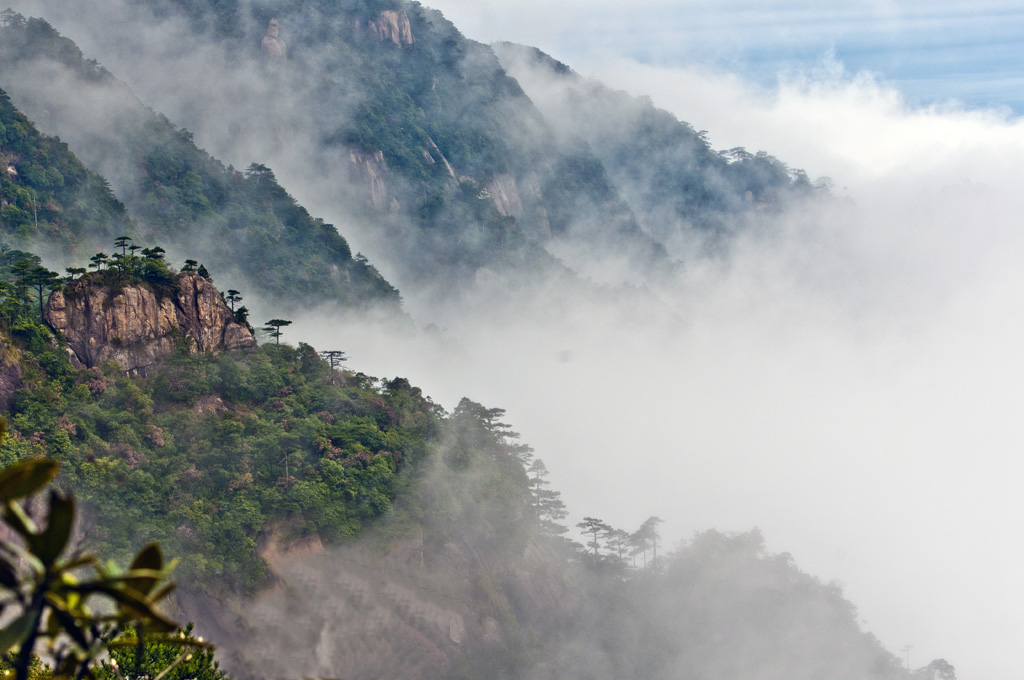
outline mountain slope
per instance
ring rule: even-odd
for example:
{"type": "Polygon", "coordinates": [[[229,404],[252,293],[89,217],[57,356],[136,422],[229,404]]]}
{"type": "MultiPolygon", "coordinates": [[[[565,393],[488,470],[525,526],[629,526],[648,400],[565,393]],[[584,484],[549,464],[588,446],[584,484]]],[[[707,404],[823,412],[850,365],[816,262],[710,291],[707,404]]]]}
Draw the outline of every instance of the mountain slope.
{"type": "MultiPolygon", "coordinates": [[[[48,129],[59,131],[91,168],[107,176],[135,222],[134,234],[188,257],[202,257],[204,263],[226,273],[238,287],[269,298],[307,306],[329,301],[351,308],[381,303],[396,309],[399,293],[362,257],[353,257],[347,243],[334,227],[310,216],[277,182],[271,169],[254,163],[243,173],[225,166],[195,146],[192,135],[141,104],[129,89],[92,61],[86,60],[76,46],[44,21],[30,18],[0,29],[0,63],[4,64],[0,85],[6,86],[18,105],[48,129]],[[249,260],[239,267],[241,252],[249,260]]],[[[109,243],[109,233],[81,234],[94,243],[109,243]]]]}
{"type": "Polygon", "coordinates": [[[649,99],[633,97],[583,77],[537,49],[510,43],[499,43],[493,46],[507,72],[523,85],[561,139],[582,138],[608,170],[610,181],[634,210],[641,225],[663,243],[678,245],[688,237],[720,241],[738,231],[755,228],[765,213],[777,212],[791,202],[815,193],[804,172],[792,170],[764,152],[751,153],[739,148],[719,153],[710,148],[705,131],[695,131],[692,126],[653,106],[649,99]]]}
{"type": "MultiPolygon", "coordinates": [[[[521,280],[560,268],[545,246],[564,237],[593,245],[596,256],[628,259],[635,271],[670,272],[673,266],[663,247],[639,226],[631,210],[608,180],[606,170],[584,142],[558,139],[516,82],[505,74],[490,48],[466,39],[440,14],[415,3],[281,2],[272,7],[202,3],[149,3],[164,10],[154,17],[130,4],[130,21],[115,21],[85,36],[93,50],[133,83],[151,103],[191,129],[221,157],[237,159],[254,154],[286,174],[290,185],[302,186],[332,212],[363,221],[361,236],[407,280],[454,284],[472,281],[480,270],[516,270],[521,280]],[[273,16],[288,47],[284,58],[270,58],[260,52],[260,40],[273,16]],[[393,18],[409,32],[395,42],[374,28],[393,18]],[[199,77],[204,68],[216,76],[199,77]]],[[[80,5],[66,10],[75,21],[96,22],[96,17],[80,5]]]]}
{"type": "MultiPolygon", "coordinates": [[[[638,281],[671,273],[680,241],[718,238],[763,224],[765,210],[810,193],[806,178],[765,153],[727,156],[712,151],[701,134],[654,107],[596,86],[588,93],[577,76],[567,73],[552,92],[540,95],[514,62],[501,63],[492,48],[467,39],[438,12],[407,2],[280,2],[272,4],[161,1],[154,17],[137,2],[125,5],[131,20],[113,21],[113,31],[89,31],[90,46],[160,107],[230,159],[252,148],[302,186],[312,185],[332,211],[351,211],[376,224],[363,234],[396,271],[413,280],[458,282],[482,269],[520,268],[528,277],[547,266],[542,248],[581,269],[591,259],[601,267],[624,263],[638,281]],[[272,17],[288,47],[282,58],[261,54],[260,41],[272,17]],[[202,68],[213,69],[215,79],[195,77],[202,68]],[[392,21],[401,34],[380,30],[392,21]]],[[[80,7],[69,15],[97,25],[97,11],[80,7]]],[[[498,46],[499,56],[507,56],[509,46],[498,46]]]]}
{"type": "Polygon", "coordinates": [[[0,229],[12,245],[57,252],[65,258],[90,254],[89,243],[96,241],[108,242],[133,229],[124,207],[113,195],[106,181],[83,166],[62,141],[40,134],[33,124],[14,107],[6,93],[0,90],[0,229]]]}
{"type": "MultiPolygon", "coordinates": [[[[907,680],[897,660],[857,626],[855,611],[838,590],[800,572],[788,557],[767,554],[757,532],[728,537],[711,531],[648,566],[631,567],[603,536],[584,550],[539,529],[535,490],[525,468],[532,455],[499,420],[504,412],[465,399],[448,415],[403,378],[381,381],[350,371],[333,371],[310,346],[275,345],[218,354],[191,354],[184,346],[145,377],[126,377],[112,364],[99,369],[73,368],[64,349],[40,326],[33,333],[44,342],[27,342],[9,334],[8,320],[0,318],[5,360],[18,363],[25,386],[14,393],[9,436],[0,447],[0,465],[41,453],[63,461],[61,482],[75,490],[84,510],[81,539],[104,554],[128,558],[139,544],[158,539],[168,554],[180,557],[178,608],[218,644],[223,659],[241,677],[283,676],[449,678],[655,678],[760,677],[766,680],[800,680],[829,677],[869,680],[907,680]]],[[[23,327],[36,307],[30,300],[18,309],[23,327]]]]}

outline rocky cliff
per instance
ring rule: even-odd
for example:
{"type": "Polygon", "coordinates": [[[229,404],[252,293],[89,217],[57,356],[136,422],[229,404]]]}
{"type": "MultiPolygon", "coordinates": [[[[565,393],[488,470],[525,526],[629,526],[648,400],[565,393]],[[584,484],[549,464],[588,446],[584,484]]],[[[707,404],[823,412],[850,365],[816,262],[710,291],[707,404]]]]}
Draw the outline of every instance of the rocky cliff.
{"type": "Polygon", "coordinates": [[[279,23],[276,19],[272,18],[269,23],[267,31],[261,43],[261,51],[265,56],[273,58],[284,58],[286,54],[286,44],[279,36],[279,23]]]}
{"type": "Polygon", "coordinates": [[[369,30],[378,36],[381,41],[390,41],[397,45],[411,45],[415,40],[413,36],[410,19],[404,10],[386,10],[379,13],[377,20],[371,20],[368,24],[369,30]]]}
{"type": "Polygon", "coordinates": [[[160,293],[146,283],[112,286],[104,284],[96,274],[84,276],[51,295],[44,313],[44,321],[66,338],[73,362],[90,367],[114,360],[128,373],[142,373],[172,352],[177,343],[184,341],[193,352],[235,349],[256,344],[252,334],[237,322],[212,283],[195,273],[183,271],[172,290],[160,293]]]}

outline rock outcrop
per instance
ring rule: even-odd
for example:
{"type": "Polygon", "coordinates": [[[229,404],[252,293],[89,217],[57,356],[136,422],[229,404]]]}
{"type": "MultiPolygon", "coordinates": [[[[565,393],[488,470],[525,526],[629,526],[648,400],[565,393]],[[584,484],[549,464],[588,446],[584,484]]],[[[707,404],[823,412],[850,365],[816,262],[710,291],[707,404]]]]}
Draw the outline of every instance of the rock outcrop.
{"type": "Polygon", "coordinates": [[[279,36],[279,24],[277,20],[272,18],[269,23],[267,31],[261,43],[261,51],[265,56],[273,58],[284,58],[286,54],[286,44],[279,36]]]}
{"type": "Polygon", "coordinates": [[[516,183],[515,176],[508,174],[502,174],[494,177],[488,184],[486,188],[499,213],[507,217],[511,216],[518,217],[523,214],[523,204],[516,183]]]}
{"type": "Polygon", "coordinates": [[[252,334],[237,322],[211,282],[193,272],[182,272],[172,293],[160,295],[148,284],[142,283],[113,287],[100,283],[95,275],[84,276],[51,295],[44,312],[44,318],[51,328],[62,333],[67,341],[72,361],[89,368],[114,360],[128,373],[142,373],[172,352],[178,343],[185,342],[193,353],[242,348],[256,344],[252,334]]]}
{"type": "Polygon", "coordinates": [[[389,40],[397,45],[411,45],[415,41],[413,35],[409,18],[404,10],[386,10],[381,12],[375,20],[371,20],[368,24],[368,29],[377,35],[382,42],[389,40]]]}
{"type": "Polygon", "coordinates": [[[385,178],[386,167],[383,152],[367,153],[351,149],[349,157],[351,176],[354,181],[363,183],[368,189],[370,201],[377,210],[386,210],[389,205],[389,193],[385,178]]]}

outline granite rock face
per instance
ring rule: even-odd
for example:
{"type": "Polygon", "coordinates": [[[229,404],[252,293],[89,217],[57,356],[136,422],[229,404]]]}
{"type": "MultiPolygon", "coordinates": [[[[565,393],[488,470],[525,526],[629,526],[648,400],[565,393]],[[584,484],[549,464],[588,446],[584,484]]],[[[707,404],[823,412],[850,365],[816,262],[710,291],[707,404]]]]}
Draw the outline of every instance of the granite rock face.
{"type": "Polygon", "coordinates": [[[277,20],[272,18],[269,23],[267,31],[261,43],[261,51],[265,56],[273,58],[284,58],[286,55],[286,44],[279,36],[279,32],[280,28],[277,20]]]}
{"type": "Polygon", "coordinates": [[[113,287],[100,283],[95,276],[85,276],[69,284],[64,290],[52,293],[44,312],[45,321],[66,338],[73,361],[90,368],[114,360],[128,373],[142,373],[172,352],[178,343],[185,342],[192,352],[208,352],[242,348],[256,344],[252,334],[238,323],[212,283],[194,272],[184,272],[178,276],[175,288],[169,293],[160,294],[147,284],[142,283],[113,287]]]}
{"type": "Polygon", "coordinates": [[[390,41],[397,45],[410,45],[415,42],[409,18],[404,10],[386,10],[381,12],[376,19],[368,23],[369,30],[377,35],[382,42],[390,41]]]}

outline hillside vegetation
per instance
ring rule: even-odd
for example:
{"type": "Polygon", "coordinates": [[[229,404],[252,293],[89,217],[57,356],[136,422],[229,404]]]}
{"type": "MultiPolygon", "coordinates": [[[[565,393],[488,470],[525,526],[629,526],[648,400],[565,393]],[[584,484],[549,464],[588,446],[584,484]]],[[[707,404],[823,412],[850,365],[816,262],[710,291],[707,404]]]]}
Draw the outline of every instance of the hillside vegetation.
{"type": "MultiPolygon", "coordinates": [[[[244,172],[226,166],[195,146],[191,134],[143,105],[125,85],[94,61],[84,59],[80,50],[43,20],[20,18],[0,31],[0,64],[4,64],[0,83],[34,119],[62,135],[91,168],[107,178],[127,209],[139,237],[164,244],[169,250],[194,253],[201,248],[205,262],[255,293],[304,305],[331,302],[351,309],[380,303],[397,309],[399,294],[364,257],[352,254],[347,242],[332,225],[313,217],[280,186],[270,168],[254,162],[244,172]]],[[[76,237],[93,249],[105,246],[117,230],[126,234],[124,215],[119,221],[94,219],[77,227],[76,237]]],[[[67,234],[39,240],[39,247],[47,247],[49,240],[69,239],[67,234]]],[[[9,230],[25,224],[23,215],[19,223],[4,221],[9,230]]],[[[32,130],[32,140],[46,139],[32,130]]]]}
{"type": "Polygon", "coordinates": [[[0,230],[11,244],[23,247],[34,245],[47,250],[56,250],[65,258],[85,255],[88,242],[93,240],[112,241],[117,235],[130,229],[130,223],[123,204],[115,198],[106,180],[87,169],[61,140],[40,134],[32,123],[14,107],[7,94],[0,89],[0,230]]]}
{"type": "MultiPolygon", "coordinates": [[[[569,533],[558,492],[548,489],[543,465],[502,419],[504,411],[464,399],[448,414],[405,379],[379,380],[331,365],[312,346],[272,343],[237,351],[198,353],[186,342],[145,376],[128,377],[117,364],[75,369],[61,340],[40,322],[28,273],[36,260],[26,252],[5,253],[1,327],[10,431],[0,448],[0,466],[41,455],[63,462],[59,483],[77,493],[85,512],[79,538],[88,547],[124,561],[152,539],[178,559],[179,607],[225,647],[236,671],[246,675],[287,672],[462,678],[724,677],[758,670],[764,678],[906,678],[897,660],[857,627],[855,611],[838,590],[800,572],[788,557],[768,555],[758,534],[731,536],[709,532],[674,551],[658,548],[657,517],[630,534],[589,516],[569,533]],[[342,637],[319,656],[310,656],[309,645],[329,630],[342,637]],[[305,558],[287,555],[296,544],[322,546],[305,558]],[[281,646],[282,625],[292,642],[281,646]]],[[[114,269],[91,275],[94,285],[122,286],[114,269]]]]}
{"type": "MultiPolygon", "coordinates": [[[[308,186],[332,210],[363,223],[358,232],[403,283],[419,286],[428,282],[455,289],[473,286],[480,272],[497,273],[520,285],[568,268],[589,276],[594,270],[624,269],[627,281],[656,283],[676,273],[687,240],[725,243],[730,234],[762,227],[784,204],[815,194],[805,176],[764,153],[717,153],[704,135],[664,112],[624,95],[606,93],[561,112],[523,88],[490,47],[467,39],[439,13],[414,2],[281,2],[264,4],[163,0],[155,3],[126,3],[134,21],[99,27],[92,39],[102,57],[223,155],[242,156],[254,153],[308,186]],[[288,46],[283,55],[271,56],[260,49],[271,18],[288,46]],[[197,77],[195,53],[209,54],[215,78],[197,77]],[[160,59],[135,56],[150,48],[140,36],[159,35],[160,59]],[[130,26],[145,26],[156,31],[137,34],[130,26]]],[[[566,78],[557,97],[574,97],[575,78],[566,78]]],[[[95,21],[102,13],[74,11],[75,20],[95,21]]]]}

